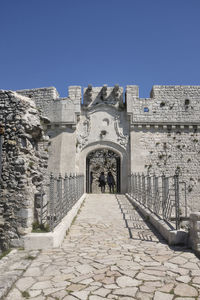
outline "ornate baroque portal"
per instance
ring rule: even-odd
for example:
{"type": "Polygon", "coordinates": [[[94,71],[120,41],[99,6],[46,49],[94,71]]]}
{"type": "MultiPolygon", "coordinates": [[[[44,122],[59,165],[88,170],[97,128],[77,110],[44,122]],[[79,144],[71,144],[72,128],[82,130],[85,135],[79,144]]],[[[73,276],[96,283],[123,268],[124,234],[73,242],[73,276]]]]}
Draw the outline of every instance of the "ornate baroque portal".
{"type": "MultiPolygon", "coordinates": [[[[84,90],[84,99],[80,116],[77,124],[76,137],[76,167],[77,171],[82,170],[86,177],[86,191],[89,192],[97,193],[101,190],[98,186],[98,179],[102,171],[104,172],[106,177],[109,170],[114,174],[116,184],[115,188],[118,193],[126,191],[127,187],[128,162],[129,152],[129,125],[125,106],[123,100],[123,89],[118,86],[111,88],[104,86],[101,88],[88,86],[88,88],[84,90]],[[93,182],[91,185],[91,171],[93,175],[93,182]]],[[[106,186],[106,191],[108,191],[108,186],[106,186]]]]}

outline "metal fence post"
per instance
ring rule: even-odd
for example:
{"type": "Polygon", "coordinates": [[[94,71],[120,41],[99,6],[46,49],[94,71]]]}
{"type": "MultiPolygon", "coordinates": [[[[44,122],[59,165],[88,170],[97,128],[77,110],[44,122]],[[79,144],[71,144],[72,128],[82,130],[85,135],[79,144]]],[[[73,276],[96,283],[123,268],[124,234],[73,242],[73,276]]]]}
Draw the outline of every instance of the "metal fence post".
{"type": "Polygon", "coordinates": [[[176,218],[176,230],[178,230],[180,226],[180,216],[179,201],[179,173],[177,169],[174,176],[174,180],[175,194],[175,202],[176,218]]]}
{"type": "Polygon", "coordinates": [[[63,210],[64,216],[67,212],[67,174],[65,173],[63,188],[64,188],[63,195],[63,210]]]}
{"type": "Polygon", "coordinates": [[[75,201],[77,201],[78,197],[78,184],[77,179],[77,175],[75,172],[74,177],[75,175],[74,180],[75,194],[75,201]]]}
{"type": "Polygon", "coordinates": [[[43,215],[44,201],[43,202],[44,198],[43,200],[44,194],[43,188],[42,190],[41,188],[40,195],[40,217],[39,222],[41,226],[43,223],[43,215]]]}
{"type": "Polygon", "coordinates": [[[70,209],[70,177],[68,174],[66,177],[66,183],[67,189],[66,187],[67,190],[66,203],[66,207],[67,211],[66,209],[67,213],[70,209]]]}
{"type": "Polygon", "coordinates": [[[69,209],[71,209],[72,205],[72,175],[70,172],[69,179],[69,209]]]}
{"type": "Polygon", "coordinates": [[[153,212],[155,212],[156,202],[156,180],[155,173],[153,173],[152,180],[152,186],[153,184],[152,193],[152,204],[153,212]]]}
{"type": "Polygon", "coordinates": [[[52,231],[54,227],[55,210],[54,199],[54,177],[52,173],[51,172],[50,178],[50,182],[49,199],[49,222],[50,230],[52,231]]]}
{"type": "Polygon", "coordinates": [[[142,173],[142,202],[144,206],[146,203],[146,193],[145,178],[144,173],[142,173]]]}
{"type": "Polygon", "coordinates": [[[135,174],[135,197],[138,202],[138,193],[136,192],[138,192],[137,188],[138,190],[137,183],[137,174],[135,174]]]}
{"type": "Polygon", "coordinates": [[[166,175],[162,174],[162,215],[164,220],[165,216],[165,212],[166,198],[166,187],[165,180],[165,176],[166,175]]]}
{"type": "Polygon", "coordinates": [[[133,183],[134,177],[133,179],[134,176],[132,172],[131,175],[131,180],[130,187],[131,185],[130,190],[130,194],[133,198],[133,196],[134,182],[133,183]]]}
{"type": "Polygon", "coordinates": [[[141,177],[139,173],[138,174],[138,201],[141,202],[141,177]]]}
{"type": "Polygon", "coordinates": [[[56,221],[60,221],[61,220],[63,215],[62,200],[62,178],[60,173],[57,179],[57,210],[56,221]]]}
{"type": "Polygon", "coordinates": [[[146,207],[150,209],[151,207],[151,176],[150,178],[149,174],[147,174],[147,203],[146,207]]]}
{"type": "Polygon", "coordinates": [[[72,195],[72,207],[74,205],[75,199],[75,175],[73,172],[72,177],[72,192],[73,190],[72,195]]]}

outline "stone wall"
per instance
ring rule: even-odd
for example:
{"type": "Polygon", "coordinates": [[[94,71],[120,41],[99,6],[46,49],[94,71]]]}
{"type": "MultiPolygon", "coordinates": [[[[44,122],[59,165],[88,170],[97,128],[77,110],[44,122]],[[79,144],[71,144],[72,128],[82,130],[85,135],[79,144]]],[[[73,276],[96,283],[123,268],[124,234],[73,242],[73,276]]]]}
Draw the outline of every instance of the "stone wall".
{"type": "Polygon", "coordinates": [[[132,172],[143,172],[146,174],[148,170],[152,174],[162,175],[163,171],[167,175],[174,175],[176,169],[180,170],[180,180],[186,182],[186,191],[188,206],[191,211],[195,211],[200,209],[200,175],[199,171],[200,163],[200,132],[195,129],[183,128],[185,129],[176,128],[167,130],[162,127],[157,128],[153,127],[147,128],[136,128],[131,132],[132,148],[132,172]]]}
{"type": "Polygon", "coordinates": [[[195,211],[200,210],[200,176],[199,172],[200,164],[200,86],[154,86],[151,92],[151,98],[145,99],[139,99],[138,86],[128,86],[126,94],[127,107],[127,111],[130,116],[130,124],[131,130],[130,135],[131,155],[131,168],[132,172],[145,172],[155,173],[160,176],[162,172],[172,176],[177,168],[180,172],[180,180],[186,182],[186,192],[189,211],[195,211]]]}
{"type": "Polygon", "coordinates": [[[151,98],[144,99],[139,97],[139,92],[137,86],[128,86],[126,92],[127,112],[131,117],[131,124],[147,124],[151,123],[156,124],[185,124],[183,125],[192,124],[200,124],[200,86],[153,86],[151,93],[151,98]]]}
{"type": "Polygon", "coordinates": [[[37,107],[40,111],[43,116],[45,116],[49,117],[49,115],[51,112],[51,108],[54,100],[59,98],[59,95],[55,87],[46,87],[48,88],[29,89],[15,91],[18,93],[31,99],[35,102],[37,107]]]}
{"type": "Polygon", "coordinates": [[[21,237],[32,230],[32,224],[34,220],[34,205],[35,197],[41,189],[42,182],[44,182],[46,175],[46,171],[48,164],[48,138],[45,138],[42,125],[43,120],[41,119],[39,111],[36,107],[35,102],[28,97],[23,96],[15,92],[0,90],[0,123],[3,135],[2,136],[2,175],[0,181],[0,240],[1,250],[7,249],[10,246],[22,246],[23,244],[21,237]]]}
{"type": "Polygon", "coordinates": [[[81,94],[81,87],[77,86],[69,86],[68,91],[69,97],[64,98],[60,98],[58,93],[55,87],[42,88],[34,89],[20,90],[16,91],[18,94],[23,95],[31,99],[35,102],[37,109],[41,112],[42,116],[46,117],[51,120],[51,124],[76,124],[77,120],[76,119],[78,114],[80,114],[81,94]]]}

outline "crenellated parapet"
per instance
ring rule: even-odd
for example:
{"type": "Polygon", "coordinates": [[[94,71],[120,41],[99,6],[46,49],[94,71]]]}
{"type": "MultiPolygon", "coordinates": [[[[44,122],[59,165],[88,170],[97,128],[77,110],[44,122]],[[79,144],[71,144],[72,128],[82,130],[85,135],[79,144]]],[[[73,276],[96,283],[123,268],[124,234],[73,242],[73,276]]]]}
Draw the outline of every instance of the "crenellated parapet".
{"type": "Polygon", "coordinates": [[[131,124],[141,124],[146,125],[150,124],[163,125],[161,124],[170,125],[200,125],[200,86],[153,86],[150,98],[139,98],[139,91],[138,86],[127,86],[126,92],[126,96],[127,112],[130,116],[130,120],[131,124]]]}
{"type": "Polygon", "coordinates": [[[68,97],[60,98],[56,88],[52,87],[26,90],[20,90],[16,92],[20,94],[30,98],[35,101],[37,108],[41,111],[42,115],[50,120],[51,124],[62,125],[75,125],[77,122],[77,116],[80,115],[81,109],[81,105],[82,95],[80,86],[68,86],[68,97]]]}
{"type": "Polygon", "coordinates": [[[81,111],[81,102],[82,98],[81,87],[79,86],[70,86],[68,89],[68,97],[64,98],[60,98],[55,100],[51,102],[51,108],[48,116],[52,124],[63,125],[76,125],[77,123],[77,116],[80,115],[81,111]]]}

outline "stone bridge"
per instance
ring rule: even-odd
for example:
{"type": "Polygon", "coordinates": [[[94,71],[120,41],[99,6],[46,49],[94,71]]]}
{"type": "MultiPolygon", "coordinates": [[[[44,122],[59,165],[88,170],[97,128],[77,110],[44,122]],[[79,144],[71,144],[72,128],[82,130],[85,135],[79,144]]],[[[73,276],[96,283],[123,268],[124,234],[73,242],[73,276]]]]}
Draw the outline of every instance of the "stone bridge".
{"type": "Polygon", "coordinates": [[[67,97],[61,98],[54,87],[15,91],[0,91],[0,252],[14,248],[11,252],[0,261],[1,275],[0,290],[3,298],[15,300],[27,298],[36,300],[69,299],[93,300],[97,299],[179,299],[199,299],[200,283],[199,259],[184,246],[173,246],[175,236],[181,243],[186,238],[182,230],[177,233],[170,233],[163,224],[174,218],[178,230],[190,214],[190,244],[197,253],[200,248],[199,236],[200,228],[200,219],[199,212],[200,182],[199,169],[200,159],[200,86],[154,86],[150,94],[150,98],[139,98],[139,89],[136,85],[127,86],[124,95],[123,88],[117,85],[113,86],[93,87],[90,85],[82,90],[81,86],[69,86],[67,97]],[[112,170],[116,185],[116,195],[99,194],[98,177],[103,170],[106,174],[112,170]],[[70,224],[79,207],[80,195],[88,193],[80,213],[65,236],[65,229],[54,238],[59,222],[70,216],[70,224]],[[157,215],[156,219],[144,209],[140,210],[134,199],[145,205],[147,198],[151,209],[157,215]],[[42,239],[31,231],[38,226],[50,231],[42,239]],[[171,245],[166,244],[162,237],[152,229],[148,221],[152,221],[171,245]],[[29,250],[34,244],[30,237],[37,241],[37,250],[29,250]],[[57,177],[57,184],[52,184],[53,177],[57,177]],[[135,195],[133,195],[130,186],[134,186],[135,195]],[[175,206],[175,215],[170,213],[175,206]],[[182,186],[177,183],[177,175],[182,186]],[[174,187],[172,195],[170,185],[174,187]],[[128,191],[130,197],[124,197],[128,191]],[[65,240],[60,243],[64,234],[65,240]],[[145,218],[140,215],[141,210],[145,218]]]}
{"type": "MultiPolygon", "coordinates": [[[[56,176],[60,175],[65,178],[65,172],[69,175],[80,174],[84,175],[84,192],[98,192],[98,177],[103,170],[106,174],[112,170],[116,184],[116,192],[124,194],[128,192],[128,176],[133,173],[147,174],[161,176],[163,172],[167,176],[174,176],[175,170],[179,170],[180,181],[185,184],[184,188],[187,200],[187,211],[188,217],[191,212],[200,211],[200,181],[199,171],[200,159],[200,86],[153,86],[149,98],[139,98],[139,86],[131,85],[127,86],[124,94],[123,87],[116,85],[110,88],[106,85],[99,87],[89,86],[83,89],[79,86],[69,86],[67,97],[61,98],[54,87],[12,91],[0,90],[0,239],[0,251],[13,247],[23,247],[24,236],[32,231],[33,224],[38,223],[38,211],[40,207],[40,196],[49,184],[48,179],[51,172],[56,176]]],[[[180,214],[184,214],[186,210],[181,207],[180,214]]]]}
{"type": "Polygon", "coordinates": [[[60,248],[29,251],[21,249],[14,250],[0,261],[1,274],[0,281],[1,296],[6,295],[3,299],[10,300],[21,300],[25,299],[36,300],[75,300],[128,299],[181,300],[200,299],[200,261],[186,246],[169,246],[161,236],[128,200],[124,195],[95,194],[89,194],[86,198],[77,217],[74,221],[60,248]]]}

